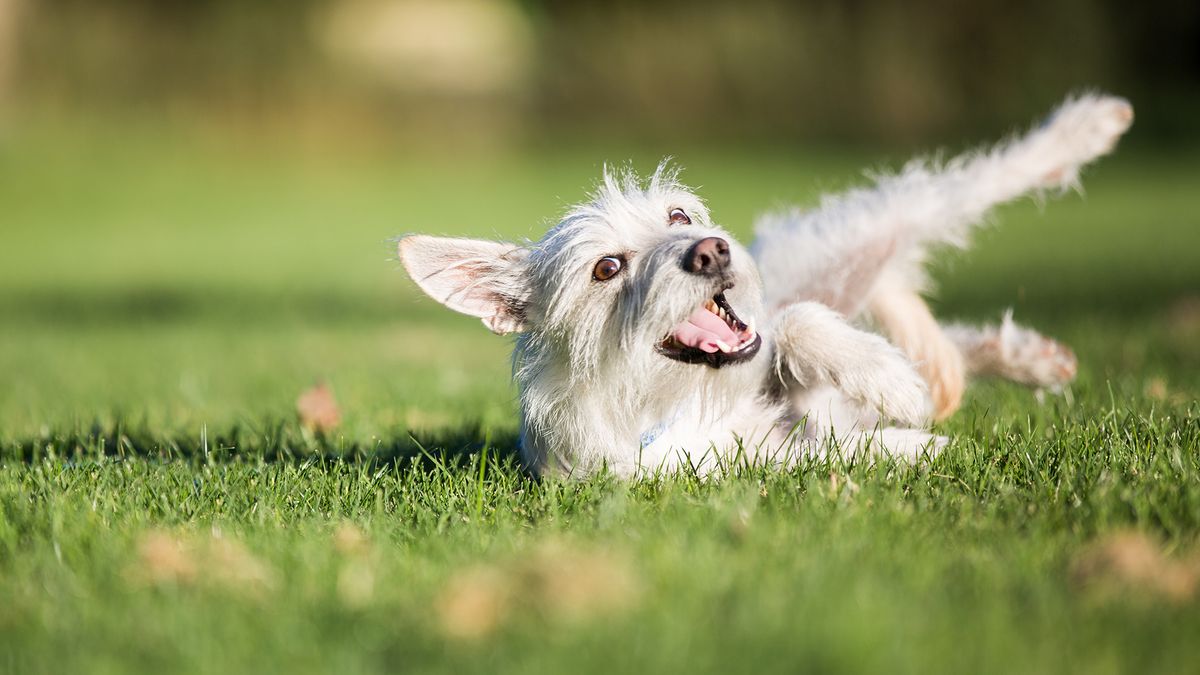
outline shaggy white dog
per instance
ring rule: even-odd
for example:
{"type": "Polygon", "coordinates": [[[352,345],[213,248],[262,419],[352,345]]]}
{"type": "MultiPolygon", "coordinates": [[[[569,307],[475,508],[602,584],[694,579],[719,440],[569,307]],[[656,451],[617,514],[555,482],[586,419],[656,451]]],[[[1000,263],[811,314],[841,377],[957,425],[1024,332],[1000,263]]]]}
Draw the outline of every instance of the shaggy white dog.
{"type": "Polygon", "coordinates": [[[1017,139],[945,163],[913,162],[897,175],[878,177],[874,186],[823,199],[819,207],[765,216],[749,252],[712,221],[703,202],[663,166],[646,182],[608,172],[591,200],[574,208],[538,242],[518,244],[416,235],[399,241],[400,258],[413,279],[430,296],[455,310],[480,318],[495,333],[517,333],[514,364],[522,411],[521,455],[534,472],[581,475],[606,467],[622,476],[683,468],[703,474],[745,462],[782,465],[811,453],[887,453],[913,459],[938,451],[946,440],[926,432],[929,417],[947,415],[958,406],[967,375],[993,374],[1040,387],[1057,388],[1074,377],[1075,361],[1069,350],[1006,319],[998,328],[940,327],[921,297],[926,253],[939,244],[964,245],[971,226],[981,222],[990,207],[1033,191],[1075,188],[1081,166],[1108,152],[1132,121],[1132,107],[1120,98],[1086,94],[1063,103],[1045,123],[1017,139]],[[870,318],[896,343],[850,323],[870,318]]]}

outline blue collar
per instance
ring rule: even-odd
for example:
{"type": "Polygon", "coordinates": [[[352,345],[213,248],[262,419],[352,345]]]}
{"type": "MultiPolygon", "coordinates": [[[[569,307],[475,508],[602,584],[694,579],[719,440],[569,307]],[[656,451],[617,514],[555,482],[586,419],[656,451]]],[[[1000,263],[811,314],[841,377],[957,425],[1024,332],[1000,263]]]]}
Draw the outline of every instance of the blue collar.
{"type": "Polygon", "coordinates": [[[682,411],[678,408],[668,419],[660,421],[649,429],[643,432],[639,441],[641,449],[649,446],[665,433],[668,428],[676,423],[682,415],[682,411]]]}
{"type": "Polygon", "coordinates": [[[665,432],[668,426],[667,422],[659,422],[659,423],[643,433],[640,438],[640,447],[645,448],[649,446],[665,432]]]}

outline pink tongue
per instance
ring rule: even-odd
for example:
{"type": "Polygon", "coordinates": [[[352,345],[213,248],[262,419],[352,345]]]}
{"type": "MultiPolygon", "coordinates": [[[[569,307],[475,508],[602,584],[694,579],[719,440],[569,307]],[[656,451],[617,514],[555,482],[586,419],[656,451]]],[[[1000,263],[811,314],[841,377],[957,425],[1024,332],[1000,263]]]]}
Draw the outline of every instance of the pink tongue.
{"type": "Polygon", "coordinates": [[[714,353],[721,350],[716,343],[720,341],[732,347],[737,345],[740,341],[737,335],[722,319],[701,306],[686,321],[675,328],[673,335],[678,341],[687,346],[700,349],[708,353],[714,353]]]}

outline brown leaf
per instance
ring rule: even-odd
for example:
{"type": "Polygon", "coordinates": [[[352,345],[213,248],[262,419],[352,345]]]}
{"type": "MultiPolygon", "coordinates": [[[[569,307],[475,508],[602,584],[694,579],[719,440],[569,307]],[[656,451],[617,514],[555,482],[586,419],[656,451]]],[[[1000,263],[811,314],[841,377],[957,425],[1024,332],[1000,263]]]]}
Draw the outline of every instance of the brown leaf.
{"type": "Polygon", "coordinates": [[[189,546],[181,539],[167,532],[159,530],[152,530],[142,535],[138,544],[138,565],[132,572],[136,579],[153,584],[185,584],[195,580],[197,573],[197,566],[189,546]]]}
{"type": "Polygon", "coordinates": [[[452,577],[436,601],[436,607],[441,629],[448,637],[472,640],[489,636],[508,615],[512,599],[510,585],[501,571],[491,567],[475,567],[459,572],[452,577]]]}
{"type": "Polygon", "coordinates": [[[461,639],[479,639],[491,635],[519,610],[521,615],[539,617],[553,623],[593,620],[629,609],[636,604],[640,586],[631,563],[624,555],[606,550],[576,547],[553,540],[498,565],[469,567],[451,577],[436,601],[437,614],[442,632],[449,637],[461,639]]]}
{"type": "Polygon", "coordinates": [[[296,403],[297,411],[301,424],[305,427],[315,432],[328,432],[340,425],[341,417],[340,411],[327,384],[320,383],[301,394],[296,403]]]}
{"type": "Polygon", "coordinates": [[[1125,531],[1109,535],[1091,544],[1076,558],[1071,567],[1071,576],[1076,585],[1107,596],[1119,591],[1135,598],[1148,593],[1173,602],[1186,602],[1193,598],[1200,583],[1200,559],[1178,560],[1167,555],[1156,541],[1141,532],[1125,531]]]}
{"type": "Polygon", "coordinates": [[[259,598],[274,587],[274,571],[268,564],[256,556],[237,540],[224,536],[216,529],[208,538],[194,534],[181,536],[164,530],[153,529],[142,534],[138,542],[136,563],[130,566],[128,577],[131,582],[156,586],[184,586],[207,589],[219,588],[252,598],[259,598]]]}

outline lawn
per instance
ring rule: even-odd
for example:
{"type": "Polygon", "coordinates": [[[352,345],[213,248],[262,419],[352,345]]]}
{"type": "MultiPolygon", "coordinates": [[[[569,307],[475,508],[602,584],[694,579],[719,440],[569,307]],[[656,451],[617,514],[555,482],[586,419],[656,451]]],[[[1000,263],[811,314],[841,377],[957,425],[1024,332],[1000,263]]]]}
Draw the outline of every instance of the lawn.
{"type": "MultiPolygon", "coordinates": [[[[785,473],[751,472],[704,484],[687,477],[629,484],[603,477],[572,484],[531,481],[512,462],[517,424],[505,340],[419,296],[393,259],[389,238],[407,231],[534,238],[595,181],[605,160],[651,169],[660,154],[598,145],[472,155],[215,146],[150,130],[25,134],[0,144],[0,626],[0,668],[7,672],[782,672],[1185,672],[1200,669],[1200,194],[1200,153],[1130,147],[1088,173],[1086,194],[1004,207],[972,251],[939,260],[936,305],[947,318],[995,321],[1005,309],[1075,347],[1081,373],[1069,396],[1045,398],[1003,383],[978,382],[960,413],[940,429],[955,440],[940,458],[920,466],[810,462],[785,473]],[[296,422],[296,396],[317,382],[328,382],[344,417],[336,431],[314,436],[296,422]]],[[[787,148],[670,148],[721,222],[748,240],[754,213],[852,184],[860,167],[894,166],[905,155],[787,148]]]]}

